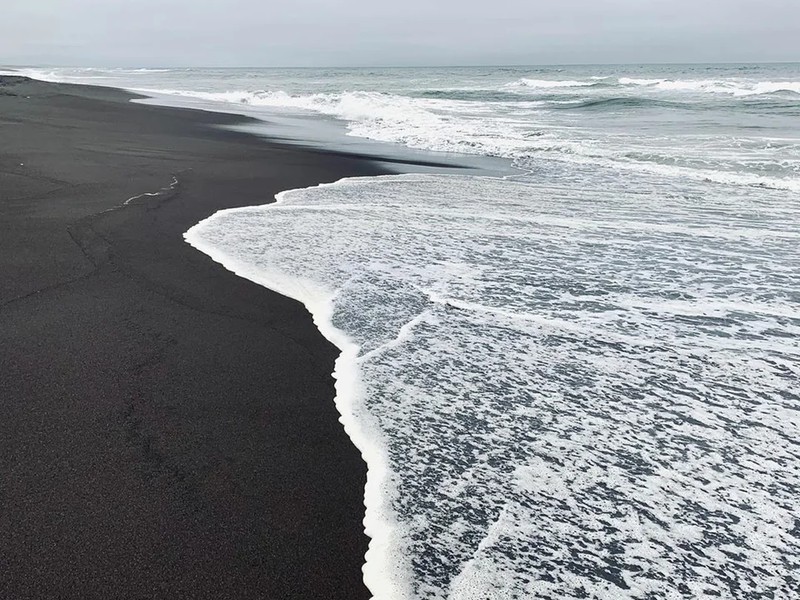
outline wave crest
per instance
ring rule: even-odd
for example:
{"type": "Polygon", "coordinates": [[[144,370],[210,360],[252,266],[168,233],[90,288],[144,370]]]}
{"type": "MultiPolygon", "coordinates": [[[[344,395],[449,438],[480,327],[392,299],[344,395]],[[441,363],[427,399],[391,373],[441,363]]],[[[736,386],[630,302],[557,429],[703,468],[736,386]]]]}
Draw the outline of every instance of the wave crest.
{"type": "Polygon", "coordinates": [[[710,93],[715,94],[727,94],[735,96],[744,96],[774,94],[788,92],[800,94],[800,81],[753,81],[731,80],[681,80],[659,79],[642,79],[621,77],[617,82],[622,86],[632,86],[645,87],[662,91],[710,93]]]}

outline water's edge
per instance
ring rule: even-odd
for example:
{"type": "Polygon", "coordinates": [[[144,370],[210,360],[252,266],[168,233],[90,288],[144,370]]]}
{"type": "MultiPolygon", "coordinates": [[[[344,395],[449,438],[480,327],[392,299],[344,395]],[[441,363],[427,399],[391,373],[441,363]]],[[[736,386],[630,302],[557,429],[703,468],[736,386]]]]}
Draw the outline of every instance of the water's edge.
{"type": "MultiPolygon", "coordinates": [[[[397,563],[397,555],[390,561],[390,550],[397,541],[397,528],[391,513],[391,497],[387,494],[389,474],[387,453],[379,428],[363,407],[364,396],[361,373],[358,365],[359,345],[332,323],[333,303],[336,295],[312,282],[289,278],[276,272],[268,273],[248,265],[203,240],[200,233],[205,226],[224,215],[266,209],[279,205],[286,196],[297,190],[287,190],[276,194],[274,202],[263,205],[221,210],[190,228],[183,236],[187,243],[236,275],[303,304],[310,314],[315,325],[323,336],[340,350],[332,375],[335,381],[335,405],[340,415],[340,422],[367,466],[367,479],[364,492],[364,532],[370,539],[363,567],[364,582],[375,599],[406,598],[411,596],[408,582],[403,575],[407,570],[397,563]]],[[[323,183],[303,189],[337,186],[355,178],[344,178],[334,183],[323,183]]]]}

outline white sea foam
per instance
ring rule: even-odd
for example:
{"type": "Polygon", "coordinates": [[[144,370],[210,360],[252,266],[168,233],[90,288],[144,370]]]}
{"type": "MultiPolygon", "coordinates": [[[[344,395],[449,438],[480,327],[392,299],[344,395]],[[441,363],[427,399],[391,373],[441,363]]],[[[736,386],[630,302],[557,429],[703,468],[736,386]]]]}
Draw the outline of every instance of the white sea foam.
{"type": "Polygon", "coordinates": [[[344,351],[337,365],[337,407],[369,466],[367,529],[373,538],[365,572],[369,587],[379,600],[590,597],[612,600],[680,597],[791,598],[800,568],[800,528],[795,505],[800,483],[800,460],[797,382],[800,375],[798,204],[784,195],[705,196],[631,186],[636,191],[549,187],[489,178],[405,175],[355,179],[281,194],[276,205],[220,212],[186,232],[188,241],[236,273],[305,302],[323,333],[344,351]]]}
{"type": "MultiPolygon", "coordinates": [[[[364,531],[370,538],[369,548],[365,557],[364,582],[377,596],[387,598],[411,598],[411,581],[408,557],[396,554],[399,534],[391,508],[394,491],[390,487],[390,474],[383,436],[374,418],[364,408],[364,386],[358,365],[360,348],[357,343],[333,323],[333,314],[338,290],[324,283],[290,273],[274,265],[255,263],[238,248],[232,248],[215,242],[214,233],[218,232],[219,220],[223,215],[246,219],[261,212],[261,206],[228,210],[218,213],[199,223],[183,235],[187,242],[236,274],[302,303],[309,311],[320,332],[341,351],[334,370],[336,396],[335,401],[345,431],[361,453],[368,466],[368,474],[365,490],[365,508],[364,531]]],[[[277,207],[294,191],[286,191],[276,196],[276,204],[270,207],[277,207]]],[[[252,250],[258,242],[254,237],[249,245],[252,250]]],[[[249,230],[258,237],[262,232],[249,230]]]]}
{"type": "Polygon", "coordinates": [[[353,92],[292,95],[282,91],[256,91],[202,92],[137,88],[141,93],[163,93],[211,101],[259,107],[310,111],[346,121],[350,135],[382,141],[398,143],[414,148],[438,151],[511,157],[526,143],[527,122],[499,122],[491,118],[488,107],[460,101],[413,98],[378,92],[353,92]]]}

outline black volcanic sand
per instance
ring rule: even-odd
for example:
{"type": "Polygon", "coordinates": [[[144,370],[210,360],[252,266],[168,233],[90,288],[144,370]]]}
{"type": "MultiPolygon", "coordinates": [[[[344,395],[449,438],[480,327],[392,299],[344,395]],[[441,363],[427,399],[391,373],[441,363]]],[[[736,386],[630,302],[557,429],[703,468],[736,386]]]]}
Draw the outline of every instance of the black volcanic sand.
{"type": "Polygon", "coordinates": [[[42,83],[5,76],[0,79],[0,541],[0,598],[327,599],[369,597],[360,573],[367,544],[362,525],[365,465],[343,430],[333,402],[332,369],[338,351],[320,336],[303,306],[234,275],[182,241],[183,232],[219,209],[270,202],[276,192],[352,176],[378,174],[379,168],[367,160],[310,149],[284,146],[215,126],[245,122],[245,117],[128,103],[129,95],[118,90],[42,83]],[[168,186],[177,177],[175,190],[160,196],[144,196],[116,210],[127,198],[168,186]]]}

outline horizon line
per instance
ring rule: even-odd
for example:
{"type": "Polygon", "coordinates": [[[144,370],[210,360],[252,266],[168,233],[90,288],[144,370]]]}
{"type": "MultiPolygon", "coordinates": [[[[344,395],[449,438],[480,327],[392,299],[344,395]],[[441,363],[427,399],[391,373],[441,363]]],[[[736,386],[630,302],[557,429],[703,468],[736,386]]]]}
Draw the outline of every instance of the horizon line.
{"type": "Polygon", "coordinates": [[[571,67],[587,67],[654,66],[745,65],[773,65],[800,64],[800,60],[780,60],[778,61],[720,61],[676,62],[672,61],[658,62],[625,62],[591,63],[570,62],[564,63],[517,63],[495,64],[451,64],[429,65],[325,65],[321,66],[297,65],[241,65],[237,66],[227,65],[171,65],[163,64],[146,66],[140,65],[130,65],[126,66],[118,64],[104,66],[94,65],[31,63],[27,64],[17,63],[0,64],[8,68],[78,68],[101,69],[263,69],[457,69],[480,68],[571,67]]]}

